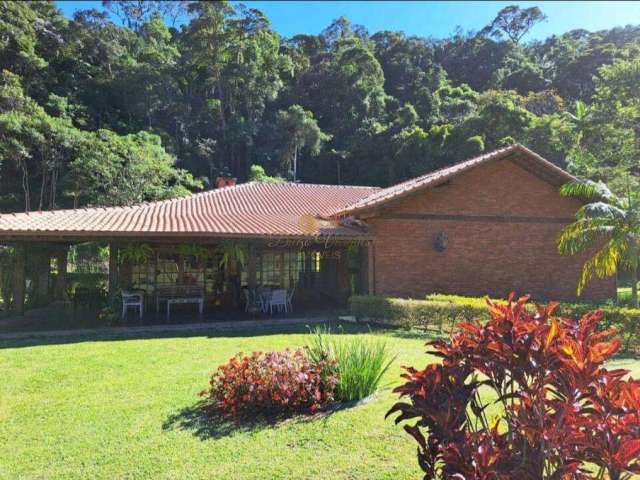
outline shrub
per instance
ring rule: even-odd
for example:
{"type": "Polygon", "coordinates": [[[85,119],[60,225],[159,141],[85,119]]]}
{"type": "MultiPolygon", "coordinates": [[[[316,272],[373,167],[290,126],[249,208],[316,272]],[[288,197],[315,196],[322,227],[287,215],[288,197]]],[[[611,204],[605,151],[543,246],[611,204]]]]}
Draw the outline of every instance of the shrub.
{"type": "Polygon", "coordinates": [[[626,378],[627,370],[607,370],[602,365],[620,348],[620,340],[613,337],[614,331],[598,331],[602,313],[587,313],[578,320],[552,316],[557,304],[528,309],[526,296],[514,302],[511,296],[506,305],[489,302],[490,320],[484,324],[476,321],[463,323],[449,341],[437,340],[429,343],[442,362],[429,365],[423,370],[408,368],[403,376],[408,382],[394,390],[409,401],[396,403],[386,415],[399,414],[396,423],[417,419],[415,425],[406,425],[405,429],[418,443],[418,461],[427,478],[507,479],[513,478],[562,479],[608,478],[613,480],[627,478],[640,471],[640,381],[626,378]],[[499,414],[495,418],[488,415],[487,408],[495,408],[499,414]]]}
{"type": "Polygon", "coordinates": [[[228,363],[220,366],[210,379],[210,388],[200,393],[205,399],[205,411],[210,414],[220,414],[233,416],[256,415],[278,415],[296,413],[314,413],[323,406],[332,402],[337,381],[328,362],[312,362],[301,348],[293,351],[261,353],[256,351],[250,355],[238,354],[230,359],[228,363]]]}
{"type": "MultiPolygon", "coordinates": [[[[486,297],[473,297],[448,294],[435,294],[426,295],[425,300],[429,301],[446,302],[452,303],[458,305],[463,305],[477,309],[478,313],[485,315],[487,312],[487,308],[486,297]]],[[[499,302],[501,300],[493,300],[499,302]]]]}
{"type": "Polygon", "coordinates": [[[328,329],[317,327],[313,333],[308,349],[309,355],[316,363],[333,366],[334,372],[338,378],[335,395],[336,400],[340,402],[346,402],[363,399],[376,391],[383,376],[395,358],[391,353],[385,341],[378,339],[361,336],[347,337],[332,334],[328,329]]]}
{"type": "Polygon", "coordinates": [[[485,315],[486,309],[472,304],[460,303],[453,302],[448,299],[436,300],[424,300],[393,298],[378,296],[352,296],[350,300],[350,310],[359,319],[366,319],[378,323],[402,327],[437,328],[442,330],[446,327],[451,328],[460,321],[467,320],[477,315],[485,315]]]}
{"type": "MultiPolygon", "coordinates": [[[[350,298],[351,313],[360,318],[366,318],[378,323],[403,327],[434,328],[450,330],[460,322],[475,319],[489,320],[490,316],[486,306],[487,298],[439,294],[430,294],[423,300],[403,299],[378,296],[355,296],[350,298]]],[[[558,314],[571,317],[578,317],[596,309],[601,310],[603,315],[602,324],[604,328],[615,327],[623,340],[621,349],[623,353],[640,349],[640,309],[607,305],[600,306],[583,303],[564,303],[559,306],[558,314]]],[[[535,308],[531,304],[528,308],[535,308]]]]}

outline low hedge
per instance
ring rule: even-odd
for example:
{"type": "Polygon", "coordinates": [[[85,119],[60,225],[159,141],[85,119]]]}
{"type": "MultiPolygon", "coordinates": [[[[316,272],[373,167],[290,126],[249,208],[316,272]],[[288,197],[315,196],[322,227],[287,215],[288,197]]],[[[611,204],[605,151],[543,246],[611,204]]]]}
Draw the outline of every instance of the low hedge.
{"type": "MultiPolygon", "coordinates": [[[[350,298],[350,311],[360,321],[369,321],[386,325],[408,328],[414,327],[426,329],[434,329],[444,332],[448,332],[461,321],[476,319],[484,321],[489,319],[485,297],[467,297],[454,295],[430,294],[424,300],[396,298],[377,296],[354,296],[350,298]]],[[[640,349],[640,309],[607,305],[599,305],[583,303],[561,303],[556,311],[560,315],[572,318],[578,318],[588,312],[600,309],[603,313],[603,326],[616,328],[623,341],[623,351],[632,351],[640,349]]]]}
{"type": "Polygon", "coordinates": [[[458,322],[475,318],[484,319],[488,318],[486,303],[474,302],[454,302],[447,299],[424,300],[395,298],[376,296],[352,296],[350,300],[350,308],[353,315],[360,320],[370,321],[383,324],[408,328],[412,327],[427,328],[436,328],[442,331],[446,328],[450,329],[458,322]]]}

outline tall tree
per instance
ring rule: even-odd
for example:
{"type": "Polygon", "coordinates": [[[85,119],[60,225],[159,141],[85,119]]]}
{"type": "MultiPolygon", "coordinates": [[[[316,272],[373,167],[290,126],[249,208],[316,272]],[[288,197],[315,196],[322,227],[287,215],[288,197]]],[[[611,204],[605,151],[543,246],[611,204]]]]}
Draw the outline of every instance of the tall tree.
{"type": "Polygon", "coordinates": [[[492,22],[479,32],[482,35],[489,35],[499,38],[506,35],[509,40],[516,44],[530,31],[533,26],[543,21],[547,18],[538,7],[522,8],[516,5],[510,5],[500,10],[492,22]]]}
{"type": "Polygon", "coordinates": [[[196,137],[217,139],[217,152],[226,162],[236,176],[245,179],[248,173],[250,152],[267,104],[275,99],[282,85],[280,77],[281,58],[279,52],[279,36],[271,30],[268,20],[259,10],[232,6],[225,2],[195,2],[189,7],[194,17],[181,36],[182,57],[179,83],[186,106],[179,130],[185,132],[188,141],[196,137]]]}
{"type": "Polygon", "coordinates": [[[299,153],[305,148],[309,155],[316,156],[320,151],[321,147],[324,142],[330,139],[319,127],[311,112],[305,110],[299,105],[292,105],[287,109],[278,112],[277,119],[277,127],[285,135],[286,141],[285,147],[282,150],[282,160],[287,169],[291,171],[293,181],[296,181],[298,177],[298,165],[299,153]]]}
{"type": "Polygon", "coordinates": [[[70,188],[67,193],[86,204],[95,205],[129,205],[146,201],[160,200],[187,194],[192,190],[203,186],[200,182],[195,180],[187,171],[174,168],[175,159],[163,149],[160,138],[144,131],[133,135],[120,136],[107,130],[99,130],[83,142],[76,157],[69,166],[70,171],[67,184],[70,188]]]}
{"type": "Polygon", "coordinates": [[[167,17],[171,22],[174,27],[177,21],[183,20],[188,16],[189,0],[178,1],[162,0],[164,1],[150,0],[102,0],[103,7],[120,18],[130,29],[137,31],[154,16],[167,17]]]}

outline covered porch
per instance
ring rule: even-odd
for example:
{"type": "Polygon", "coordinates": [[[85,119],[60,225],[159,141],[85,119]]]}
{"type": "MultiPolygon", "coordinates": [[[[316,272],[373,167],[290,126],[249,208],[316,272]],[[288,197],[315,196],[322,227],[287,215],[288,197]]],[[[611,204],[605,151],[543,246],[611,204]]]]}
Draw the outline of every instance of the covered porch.
{"type": "Polygon", "coordinates": [[[44,316],[60,315],[69,317],[70,324],[89,316],[96,326],[255,319],[316,314],[345,307],[349,295],[368,292],[369,286],[369,242],[362,239],[292,238],[115,238],[104,240],[93,238],[38,239],[34,237],[5,240],[2,255],[1,293],[5,317],[18,317],[35,310],[45,311],[44,316]],[[268,309],[270,292],[286,291],[287,304],[278,308],[268,309]],[[138,306],[122,307],[131,294],[140,296],[143,313],[138,306]]]}
{"type": "Polygon", "coordinates": [[[373,282],[371,236],[365,223],[352,218],[334,218],[333,213],[372,195],[376,188],[286,183],[251,182],[235,186],[233,182],[215,189],[175,198],[133,205],[0,214],[0,292],[3,310],[11,317],[28,319],[33,311],[43,309],[46,321],[49,307],[57,306],[62,320],[79,317],[93,319],[101,325],[119,325],[123,323],[158,323],[176,320],[183,314],[187,320],[271,317],[272,309],[254,308],[269,299],[269,291],[279,300],[280,312],[273,310],[273,315],[289,313],[297,316],[309,310],[341,308],[351,294],[368,292],[373,282]],[[142,304],[143,318],[139,318],[139,306],[132,306],[122,320],[122,298],[128,303],[142,304]]]}

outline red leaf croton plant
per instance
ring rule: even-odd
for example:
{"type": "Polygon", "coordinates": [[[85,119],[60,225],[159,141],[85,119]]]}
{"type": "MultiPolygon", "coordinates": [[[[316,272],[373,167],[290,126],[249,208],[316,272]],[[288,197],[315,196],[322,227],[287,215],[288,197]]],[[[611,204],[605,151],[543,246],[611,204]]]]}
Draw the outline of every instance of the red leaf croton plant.
{"type": "Polygon", "coordinates": [[[405,384],[394,390],[407,400],[395,404],[386,416],[398,413],[396,423],[417,419],[416,423],[403,427],[418,443],[418,460],[426,479],[486,480],[491,479],[626,479],[640,472],[640,381],[626,378],[629,371],[620,369],[608,370],[602,366],[618,350],[620,343],[613,330],[599,331],[600,312],[588,314],[576,321],[552,315],[557,303],[531,308],[526,297],[515,300],[513,293],[505,305],[488,301],[491,318],[484,326],[477,322],[463,323],[449,341],[438,340],[428,343],[442,362],[430,364],[423,370],[405,367],[405,384]]]}

